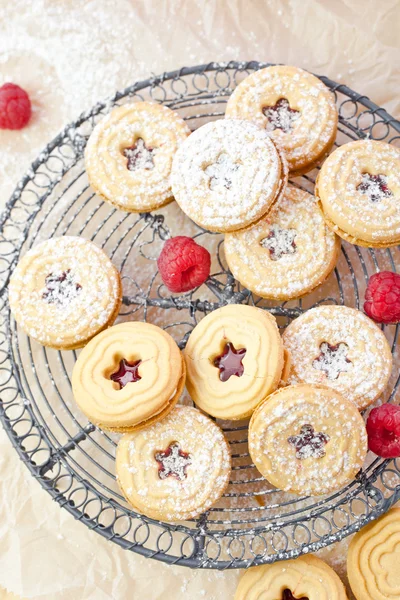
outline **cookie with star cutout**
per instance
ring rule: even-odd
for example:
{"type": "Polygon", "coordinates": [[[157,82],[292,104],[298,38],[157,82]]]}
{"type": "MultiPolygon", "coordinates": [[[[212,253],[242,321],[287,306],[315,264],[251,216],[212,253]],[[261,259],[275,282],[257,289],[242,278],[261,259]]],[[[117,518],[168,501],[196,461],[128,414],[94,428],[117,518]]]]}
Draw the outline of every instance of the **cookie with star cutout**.
{"type": "Polygon", "coordinates": [[[118,271],[104,252],[93,243],[82,238],[71,236],[63,236],[47,240],[31,248],[19,262],[14,271],[9,284],[9,299],[11,311],[19,326],[32,338],[43,345],[62,350],[78,348],[84,345],[95,335],[112,324],[117,316],[121,305],[122,293],[121,279],[118,271]]]}
{"type": "Polygon", "coordinates": [[[207,510],[220,499],[228,485],[231,467],[231,460],[229,446],[220,428],[210,419],[193,407],[177,406],[166,418],[140,431],[125,435],[121,439],[118,445],[116,456],[117,481],[125,497],[134,509],[151,518],[167,521],[180,521],[194,518],[207,510]]]}
{"type": "Polygon", "coordinates": [[[165,106],[149,102],[138,102],[123,105],[114,109],[96,125],[88,141],[85,152],[85,165],[90,184],[98,195],[118,208],[126,211],[135,212],[151,211],[168,203],[173,199],[170,182],[170,177],[173,157],[178,148],[190,134],[190,130],[183,119],[177,114],[165,106]]]}
{"type": "Polygon", "coordinates": [[[335,389],[356,405],[360,411],[373,403],[384,391],[392,371],[392,356],[390,347],[384,334],[378,326],[360,311],[346,306],[324,305],[309,310],[290,323],[283,333],[283,342],[291,357],[290,371],[288,377],[288,383],[303,383],[323,385],[335,389]]]}
{"type": "Polygon", "coordinates": [[[280,388],[255,409],[249,424],[249,452],[256,467],[271,484],[284,491],[300,495],[323,495],[340,489],[352,480],[363,465],[367,451],[367,435],[364,422],[354,403],[348,400],[337,391],[327,387],[301,384],[280,388]]]}
{"type": "Polygon", "coordinates": [[[285,153],[292,176],[300,175],[310,170],[320,163],[333,146],[336,137],[338,118],[338,114],[333,93],[317,77],[297,67],[280,65],[265,68],[251,74],[238,85],[228,100],[225,117],[229,119],[246,119],[262,127],[285,153]]]}
{"type": "Polygon", "coordinates": [[[178,346],[170,335],[155,325],[143,322],[125,322],[114,326],[98,335],[82,350],[74,367],[72,375],[72,389],[77,404],[92,423],[103,429],[122,433],[137,430],[163,418],[172,410],[182,393],[185,383],[186,370],[184,361],[178,346]]]}
{"type": "Polygon", "coordinates": [[[280,202],[263,218],[254,225],[244,230],[226,234],[224,242],[225,257],[232,274],[242,285],[261,297],[278,300],[286,300],[304,295],[323,282],[335,266],[340,249],[340,240],[326,225],[321,211],[312,195],[302,190],[288,186],[280,202]]]}
{"type": "Polygon", "coordinates": [[[400,149],[385,142],[370,140],[359,140],[342,145],[333,152],[323,164],[316,181],[315,193],[320,203],[327,225],[342,238],[353,244],[369,247],[388,247],[399,244],[400,240],[400,149]]]}

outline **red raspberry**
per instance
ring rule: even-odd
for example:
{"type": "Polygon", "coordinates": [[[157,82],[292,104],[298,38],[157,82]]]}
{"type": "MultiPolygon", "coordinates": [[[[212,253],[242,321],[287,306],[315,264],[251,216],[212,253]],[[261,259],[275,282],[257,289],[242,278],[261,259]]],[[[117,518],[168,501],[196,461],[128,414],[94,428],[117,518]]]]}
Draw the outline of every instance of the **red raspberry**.
{"type": "Polygon", "coordinates": [[[365,295],[364,311],[372,319],[380,323],[396,323],[400,322],[400,275],[389,271],[383,271],[372,275],[369,281],[365,295]]]}
{"type": "Polygon", "coordinates": [[[158,266],[161,277],[164,283],[171,292],[186,292],[192,290],[205,282],[210,273],[211,257],[209,252],[203,247],[197,244],[192,238],[183,236],[178,236],[166,241],[157,261],[158,266]]]}
{"type": "Polygon", "coordinates": [[[367,421],[366,425],[368,436],[368,441],[369,449],[379,456],[385,458],[395,458],[400,456],[400,406],[396,406],[391,404],[385,404],[372,410],[367,421]]]}
{"type": "Polygon", "coordinates": [[[31,103],[28,94],[20,87],[12,83],[5,83],[0,89],[0,129],[10,129],[15,130],[23,128],[28,122],[31,116],[31,103]]]}

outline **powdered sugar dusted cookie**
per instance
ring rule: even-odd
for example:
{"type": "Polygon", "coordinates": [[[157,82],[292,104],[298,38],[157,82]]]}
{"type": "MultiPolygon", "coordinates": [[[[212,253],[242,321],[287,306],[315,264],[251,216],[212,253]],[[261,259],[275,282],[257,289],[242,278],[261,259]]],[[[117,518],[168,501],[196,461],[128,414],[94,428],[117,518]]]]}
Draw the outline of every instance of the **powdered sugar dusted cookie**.
{"type": "Polygon", "coordinates": [[[358,310],[344,306],[319,306],[308,311],[293,321],[286,329],[283,335],[284,346],[290,352],[291,360],[290,372],[288,379],[288,383],[299,383],[320,384],[337,390],[354,403],[361,411],[376,400],[386,387],[392,370],[392,354],[388,343],[384,334],[375,323],[358,310]]]}
{"type": "Polygon", "coordinates": [[[244,230],[230,233],[225,235],[224,247],[226,259],[233,275],[243,285],[261,297],[285,300],[302,296],[324,281],[335,266],[340,247],[339,238],[332,233],[326,225],[321,211],[313,196],[299,189],[288,186],[283,197],[266,216],[254,225],[244,230]]]}
{"type": "Polygon", "coordinates": [[[34,247],[25,254],[16,267],[10,281],[9,290],[10,307],[15,319],[28,335],[43,345],[61,349],[71,349],[81,347],[96,334],[113,323],[118,314],[121,303],[122,291],[119,273],[104,252],[93,243],[82,238],[71,236],[50,239],[34,247]]]}
{"type": "Polygon", "coordinates": [[[147,102],[139,102],[124,105],[116,108],[95,127],[89,139],[85,153],[85,166],[90,183],[98,194],[122,210],[137,212],[154,210],[172,200],[170,177],[173,157],[178,148],[191,132],[181,117],[163,105],[147,102]]]}
{"type": "Polygon", "coordinates": [[[320,162],[333,145],[336,136],[338,117],[334,96],[326,86],[315,76],[299,68],[288,66],[273,66],[256,71],[239,84],[229,99],[226,110],[226,118],[233,118],[250,120],[265,129],[273,139],[285,152],[291,174],[296,175],[309,171],[320,162]]]}
{"type": "Polygon", "coordinates": [[[374,247],[386,247],[396,245],[400,242],[400,149],[384,142],[369,140],[359,140],[339,147],[325,161],[317,178],[315,192],[320,201],[328,226],[340,236],[353,244],[374,247]]]}
{"type": "Polygon", "coordinates": [[[193,518],[210,508],[223,494],[229,482],[231,462],[229,446],[220,428],[212,421],[195,408],[184,406],[177,406],[165,419],[140,431],[123,436],[118,445],[116,460],[117,479],[123,493],[130,504],[138,511],[152,518],[168,521],[178,521],[193,518]]]}
{"type": "Polygon", "coordinates": [[[282,192],[286,186],[288,174],[286,162],[264,130],[247,121],[220,120],[203,125],[191,135],[180,148],[174,157],[171,180],[173,192],[176,200],[184,212],[199,225],[209,230],[223,232],[241,229],[256,221],[266,214],[282,192]]]}
{"type": "Polygon", "coordinates": [[[336,391],[326,387],[303,384],[281,388],[265,400],[254,412],[249,425],[249,449],[253,462],[262,475],[277,488],[298,494],[322,495],[339,489],[352,480],[362,466],[367,452],[367,436],[364,422],[355,405],[336,391]]]}

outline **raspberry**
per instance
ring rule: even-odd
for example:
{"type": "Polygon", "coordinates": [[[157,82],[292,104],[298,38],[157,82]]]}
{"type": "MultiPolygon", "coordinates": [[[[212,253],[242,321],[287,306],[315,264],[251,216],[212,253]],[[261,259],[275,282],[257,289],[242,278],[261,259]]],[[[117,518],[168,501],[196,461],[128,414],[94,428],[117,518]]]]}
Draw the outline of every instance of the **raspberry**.
{"type": "Polygon", "coordinates": [[[395,458],[400,456],[400,406],[396,406],[391,404],[385,404],[372,410],[368,418],[366,425],[368,436],[368,441],[369,449],[379,456],[385,458],[395,458]]]}
{"type": "Polygon", "coordinates": [[[166,241],[157,261],[158,266],[161,277],[164,283],[169,290],[176,293],[190,291],[204,283],[210,274],[211,257],[209,252],[203,247],[199,245],[191,238],[183,236],[178,236],[166,241]]]}
{"type": "Polygon", "coordinates": [[[369,317],[378,322],[387,324],[400,322],[400,275],[389,271],[383,271],[372,275],[369,281],[365,295],[364,311],[369,317]]]}
{"type": "Polygon", "coordinates": [[[10,129],[15,130],[23,128],[28,122],[31,116],[31,103],[28,94],[20,86],[10,83],[5,83],[0,89],[0,129],[10,129]]]}

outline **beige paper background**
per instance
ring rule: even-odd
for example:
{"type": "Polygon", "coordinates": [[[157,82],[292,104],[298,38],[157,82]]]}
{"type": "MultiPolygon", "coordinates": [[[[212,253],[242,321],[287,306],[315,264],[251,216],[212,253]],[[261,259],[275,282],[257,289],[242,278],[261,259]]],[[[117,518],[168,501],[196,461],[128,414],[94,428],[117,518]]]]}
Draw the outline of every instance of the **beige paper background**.
{"type": "MultiPolygon", "coordinates": [[[[98,100],[148,75],[189,65],[217,61],[258,59],[297,65],[344,83],[382,105],[395,117],[400,118],[400,39],[398,33],[400,21],[400,3],[396,0],[230,0],[169,0],[33,0],[29,2],[0,0],[0,82],[13,81],[25,87],[31,95],[34,110],[31,124],[21,132],[0,132],[0,209],[31,161],[64,124],[98,100]]],[[[0,599],[14,600],[1,587],[27,598],[47,600],[119,600],[142,598],[148,600],[177,600],[190,599],[227,600],[233,597],[239,572],[192,571],[147,560],[107,542],[61,510],[29,475],[13,450],[4,432],[0,428],[0,599]]],[[[320,553],[345,578],[346,540],[320,553]]]]}

